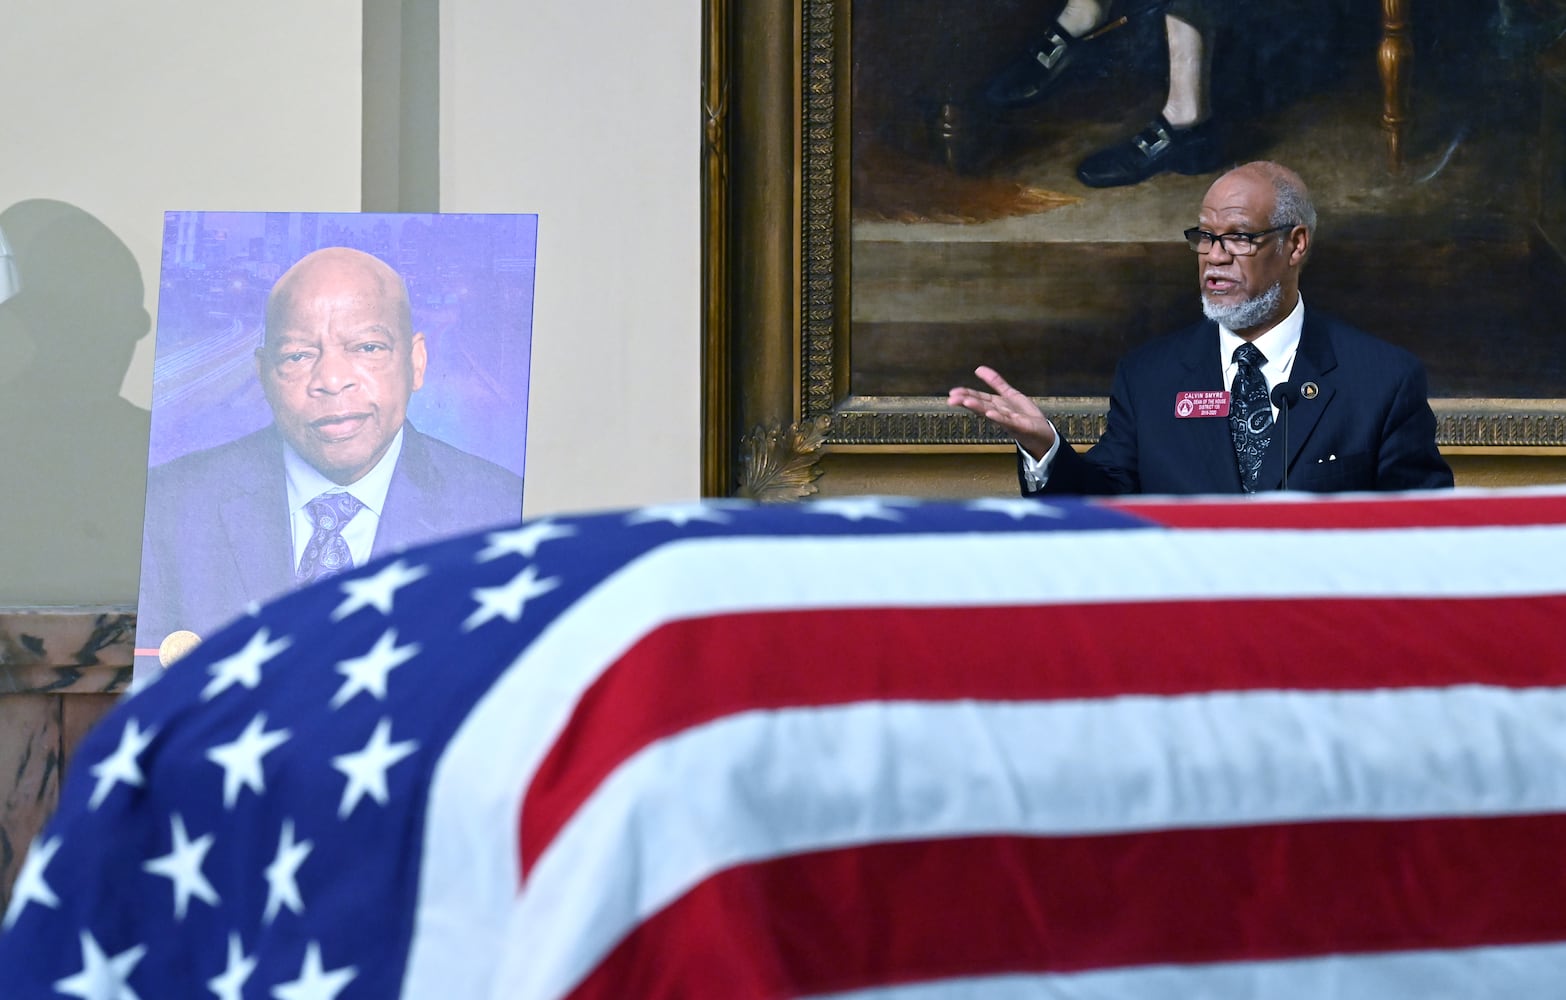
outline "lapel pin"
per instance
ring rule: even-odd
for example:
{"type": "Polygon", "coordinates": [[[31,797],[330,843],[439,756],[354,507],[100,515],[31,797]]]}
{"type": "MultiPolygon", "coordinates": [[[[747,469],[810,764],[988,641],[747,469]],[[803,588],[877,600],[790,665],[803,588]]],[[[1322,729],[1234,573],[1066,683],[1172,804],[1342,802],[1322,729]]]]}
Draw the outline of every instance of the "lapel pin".
{"type": "Polygon", "coordinates": [[[1319,387],[1314,381],[1306,381],[1301,388],[1301,395],[1303,399],[1310,400],[1316,398],[1319,393],[1319,387]]]}

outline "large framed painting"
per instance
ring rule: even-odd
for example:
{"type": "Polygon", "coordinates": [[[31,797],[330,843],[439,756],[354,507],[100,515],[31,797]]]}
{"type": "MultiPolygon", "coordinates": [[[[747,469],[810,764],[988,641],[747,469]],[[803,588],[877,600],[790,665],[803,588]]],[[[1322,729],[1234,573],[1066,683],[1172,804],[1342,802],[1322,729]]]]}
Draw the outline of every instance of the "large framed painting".
{"type": "MultiPolygon", "coordinates": [[[[1012,106],[993,99],[996,83],[1044,37],[1062,5],[1034,0],[707,0],[707,299],[709,492],[727,492],[758,469],[775,478],[806,454],[991,450],[1004,443],[978,419],[945,407],[945,391],[988,363],[1041,402],[1074,441],[1091,441],[1100,432],[1115,361],[1131,347],[1199,317],[1194,260],[1180,237],[1217,172],[1159,174],[1131,184],[1090,188],[1077,172],[1091,154],[1128,138],[1163,108],[1170,74],[1164,3],[1105,3],[1098,30],[1032,100],[1012,106]]],[[[1560,327],[1566,312],[1566,51],[1566,1],[1410,2],[1403,0],[1285,0],[1221,6],[1201,28],[1210,58],[1205,98],[1222,141],[1222,165],[1267,158],[1294,166],[1312,188],[1322,219],[1301,287],[1308,302],[1414,351],[1427,365],[1444,448],[1553,451],[1566,445],[1566,359],[1560,327]]],[[[1205,4],[1181,4],[1199,21],[1205,4]]]]}

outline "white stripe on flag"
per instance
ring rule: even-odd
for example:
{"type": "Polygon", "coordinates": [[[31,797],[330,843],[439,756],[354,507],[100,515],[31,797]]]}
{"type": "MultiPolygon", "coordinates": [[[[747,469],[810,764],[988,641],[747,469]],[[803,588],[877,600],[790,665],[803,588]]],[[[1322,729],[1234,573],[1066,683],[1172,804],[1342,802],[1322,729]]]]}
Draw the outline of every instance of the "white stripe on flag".
{"type": "Polygon", "coordinates": [[[883,703],[746,713],[697,727],[648,747],[604,781],[540,857],[519,900],[507,936],[527,947],[511,949],[496,984],[508,996],[528,1000],[562,997],[631,930],[717,871],[792,854],[880,842],[986,834],[1079,834],[1336,819],[1495,815],[1566,811],[1566,689],[1460,688],[1340,693],[1260,692],[1037,703],[883,703]]]}
{"type": "Polygon", "coordinates": [[[482,995],[520,877],[514,837],[524,790],[585,689],[628,647],[660,624],[708,614],[789,608],[990,606],[1007,604],[1305,596],[1507,596],[1566,592],[1566,525],[1486,528],[1307,532],[1147,530],[859,537],[693,539],[661,547],[615,574],[550,625],[479,702],[442,754],[430,792],[418,908],[404,996],[450,990],[459,995],[482,995]],[[1234,582],[1231,561],[1239,545],[1279,572],[1234,582]]]}
{"type": "Polygon", "coordinates": [[[1526,1000],[1560,996],[1566,986],[1566,945],[1538,945],[1333,956],[1306,959],[1130,968],[1051,975],[1022,975],[959,979],[817,995],[812,1000],[1526,1000]]]}

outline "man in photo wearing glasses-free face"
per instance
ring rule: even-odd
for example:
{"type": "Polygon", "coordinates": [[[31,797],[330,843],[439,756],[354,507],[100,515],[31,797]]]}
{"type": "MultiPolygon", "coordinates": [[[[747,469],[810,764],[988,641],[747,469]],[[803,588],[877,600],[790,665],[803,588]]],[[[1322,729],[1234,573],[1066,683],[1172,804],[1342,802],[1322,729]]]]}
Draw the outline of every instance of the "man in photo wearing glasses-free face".
{"type": "Polygon", "coordinates": [[[1105,431],[1097,444],[1081,455],[1062,439],[1036,404],[987,366],[975,371],[993,392],[956,387],[947,402],[982,415],[1013,436],[1019,447],[1019,480],[1024,494],[1245,493],[1283,489],[1323,492],[1440,488],[1454,485],[1451,471],[1438,452],[1424,369],[1414,355],[1305,306],[1298,279],[1312,247],[1317,215],[1305,185],[1293,171],[1276,163],[1255,161],[1223,174],[1206,192],[1196,226],[1183,233],[1196,258],[1205,321],[1151,342],[1126,356],[1116,368],[1105,431]]]}
{"type": "MultiPolygon", "coordinates": [[[[174,459],[149,470],[137,647],[161,647],[171,634],[203,638],[254,604],[413,545],[521,520],[523,479],[506,469],[420,431],[407,419],[410,399],[423,385],[433,359],[424,334],[414,329],[407,288],[397,271],[370,254],[346,247],[324,247],[303,257],[276,282],[267,300],[263,340],[254,355],[256,373],[272,416],[271,424],[236,440],[174,459]]],[[[142,655],[137,664],[137,680],[155,675],[142,655]]]]}

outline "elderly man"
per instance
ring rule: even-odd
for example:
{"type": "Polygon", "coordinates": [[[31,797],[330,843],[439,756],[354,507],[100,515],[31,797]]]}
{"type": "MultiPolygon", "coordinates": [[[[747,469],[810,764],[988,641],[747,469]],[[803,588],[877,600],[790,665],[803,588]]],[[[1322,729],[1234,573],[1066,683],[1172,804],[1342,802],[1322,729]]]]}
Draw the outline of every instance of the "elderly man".
{"type": "Polygon", "coordinates": [[[1304,306],[1298,282],[1314,240],[1316,213],[1304,184],[1294,172],[1276,163],[1255,162],[1225,173],[1208,190],[1196,225],[1183,234],[1196,255],[1205,322],[1153,341],[1121,360],[1114,378],[1105,432],[1095,447],[1079,455],[1034,403],[987,366],[975,372],[994,392],[954,387],[947,402],[980,414],[1013,435],[1019,447],[1019,479],[1025,494],[1239,493],[1287,488],[1323,492],[1451,487],[1453,475],[1438,451],[1423,367],[1411,354],[1304,306]]]}
{"type": "Polygon", "coordinates": [[[406,418],[410,397],[423,383],[429,359],[424,335],[413,330],[406,290],[398,274],[376,257],[343,247],[329,247],[305,256],[277,281],[267,301],[264,341],[255,354],[256,371],[273,415],[273,425],[232,442],[177,459],[150,470],[144,538],[137,647],[156,647],[177,630],[203,636],[256,602],[405,547],[462,532],[521,520],[522,479],[499,466],[420,433],[406,418]]]}

